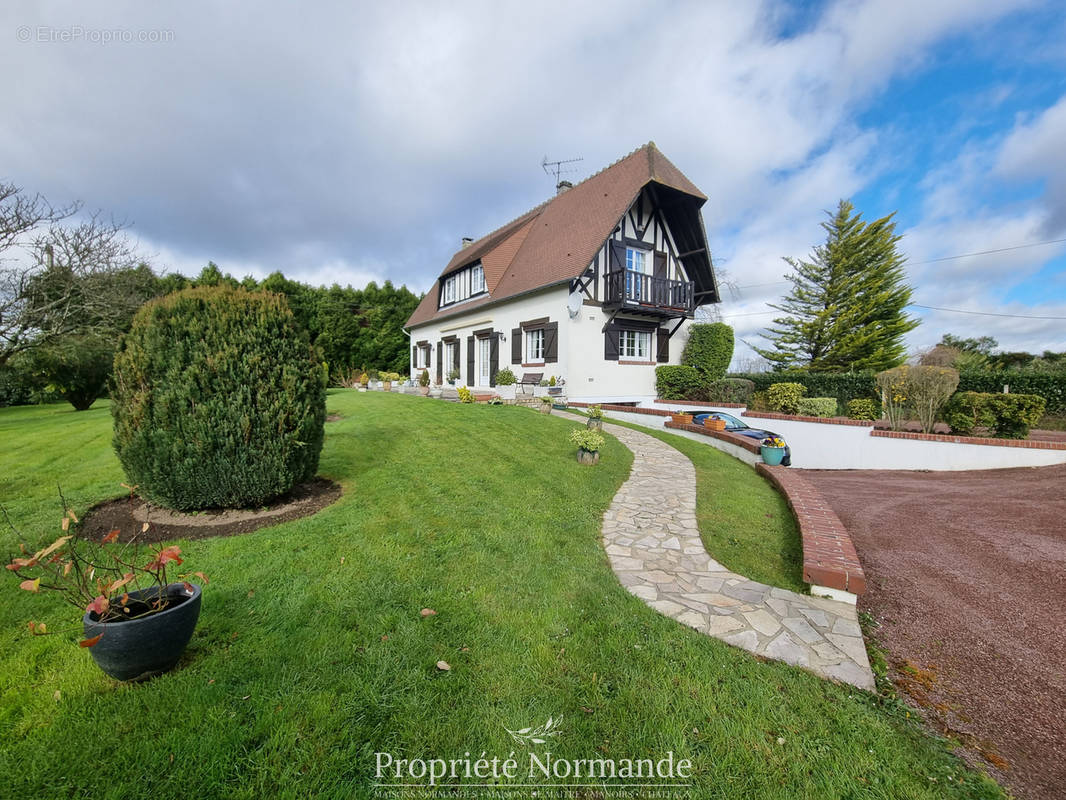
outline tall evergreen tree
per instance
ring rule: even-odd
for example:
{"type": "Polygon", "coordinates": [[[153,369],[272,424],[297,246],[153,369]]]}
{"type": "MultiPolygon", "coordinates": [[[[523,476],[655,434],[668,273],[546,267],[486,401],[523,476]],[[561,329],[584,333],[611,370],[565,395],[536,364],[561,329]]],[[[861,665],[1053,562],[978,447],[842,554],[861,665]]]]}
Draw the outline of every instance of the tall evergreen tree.
{"type": "Polygon", "coordinates": [[[894,213],[867,224],[848,200],[841,200],[837,210],[822,226],[827,232],[826,244],[815,247],[809,261],[785,257],[793,273],[785,276],[793,286],[781,303],[770,305],[787,316],[776,318],[767,336],[773,347],[755,350],[779,369],[802,367],[823,371],[862,369],[882,370],[901,364],[905,357],[904,335],[920,323],[903,312],[911,299],[911,289],[904,281],[904,258],[896,248],[901,237],[895,234],[894,213]]]}

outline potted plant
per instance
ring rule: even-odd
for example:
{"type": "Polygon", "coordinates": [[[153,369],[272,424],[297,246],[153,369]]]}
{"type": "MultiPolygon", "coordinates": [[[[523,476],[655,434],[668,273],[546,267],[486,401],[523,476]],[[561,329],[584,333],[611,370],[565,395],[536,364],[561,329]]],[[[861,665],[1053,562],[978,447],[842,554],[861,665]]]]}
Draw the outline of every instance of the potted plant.
{"type": "Polygon", "coordinates": [[[713,430],[720,431],[724,431],[726,426],[725,420],[717,416],[711,415],[704,420],[704,427],[713,430]]]}
{"type": "Polygon", "coordinates": [[[601,406],[597,404],[588,408],[588,417],[586,425],[587,429],[597,431],[602,431],[603,419],[602,420],[603,415],[601,406]]]}
{"type": "MultiPolygon", "coordinates": [[[[392,382],[394,378],[393,373],[387,372],[382,372],[380,375],[382,382],[384,391],[387,392],[391,391],[392,386],[392,382]]],[[[398,379],[398,375],[394,376],[398,379]]]]}
{"type": "Polygon", "coordinates": [[[677,410],[671,413],[673,414],[671,418],[674,423],[685,424],[693,424],[693,415],[683,410],[677,410]]]}
{"type": "Polygon", "coordinates": [[[497,393],[503,399],[508,399],[513,400],[516,396],[516,386],[517,380],[513,371],[509,367],[505,367],[498,370],[495,379],[497,393]]]}
{"type": "Polygon", "coordinates": [[[359,391],[363,392],[367,391],[368,381],[369,383],[369,378],[368,374],[364,370],[361,374],[359,378],[359,391]]]}
{"type": "Polygon", "coordinates": [[[423,396],[427,396],[430,391],[430,377],[427,369],[423,369],[419,376],[418,381],[420,392],[423,396]]]}
{"type": "Polygon", "coordinates": [[[552,410],[552,398],[548,396],[540,396],[541,405],[540,409],[541,413],[550,414],[552,410]]]}
{"type": "Polygon", "coordinates": [[[784,456],[786,444],[783,440],[778,437],[774,436],[765,438],[761,442],[760,453],[764,462],[768,465],[775,466],[780,464],[784,456]]]}
{"type": "MultiPolygon", "coordinates": [[[[75,531],[56,539],[51,545],[32,554],[21,544],[23,557],[14,558],[6,568],[22,579],[18,588],[36,593],[44,589],[60,592],[66,601],[83,611],[81,647],[88,648],[95,662],[108,676],[125,681],[145,679],[172,669],[189,643],[201,609],[201,587],[187,580],[194,575],[206,585],[208,579],[201,573],[171,576],[167,570],[183,563],[180,547],[145,548],[137,543],[138,533],[125,543],[118,542],[120,532],[114,529],[97,544],[77,534],[78,518],[68,509],[62,523],[65,532],[73,524],[75,531]]],[[[35,636],[49,633],[44,622],[29,622],[29,629],[35,636]]]]}
{"type": "Polygon", "coordinates": [[[460,371],[454,368],[448,372],[447,376],[447,380],[449,384],[454,386],[457,382],[460,376],[460,371]]]}
{"type": "Polygon", "coordinates": [[[570,441],[578,446],[577,459],[579,463],[587,465],[597,464],[599,460],[599,451],[605,441],[604,436],[598,431],[577,428],[571,431],[569,436],[570,441]]]}
{"type": "Polygon", "coordinates": [[[559,381],[554,375],[549,377],[548,386],[548,395],[561,395],[562,391],[563,391],[561,378],[559,381]]]}

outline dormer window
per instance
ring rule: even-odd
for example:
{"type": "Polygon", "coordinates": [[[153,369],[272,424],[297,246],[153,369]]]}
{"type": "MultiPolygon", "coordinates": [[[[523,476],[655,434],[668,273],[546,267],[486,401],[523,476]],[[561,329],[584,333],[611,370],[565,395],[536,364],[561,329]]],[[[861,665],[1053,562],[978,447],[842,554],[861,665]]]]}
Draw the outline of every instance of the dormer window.
{"type": "Polygon", "coordinates": [[[440,295],[440,307],[442,307],[461,302],[481,294],[487,291],[483,267],[480,262],[452,274],[442,280],[440,295]]]}

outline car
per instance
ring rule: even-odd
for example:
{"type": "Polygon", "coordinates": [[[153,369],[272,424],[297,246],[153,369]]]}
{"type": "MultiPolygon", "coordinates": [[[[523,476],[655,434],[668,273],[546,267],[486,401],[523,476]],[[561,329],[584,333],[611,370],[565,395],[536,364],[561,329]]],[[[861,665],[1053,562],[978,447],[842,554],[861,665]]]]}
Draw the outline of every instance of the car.
{"type": "MultiPolygon", "coordinates": [[[[751,427],[736,417],[723,412],[702,412],[694,414],[694,424],[703,425],[706,418],[715,418],[723,420],[726,424],[725,431],[756,440],[760,442],[764,439],[770,437],[778,437],[779,435],[771,431],[751,427]]],[[[791,453],[790,449],[786,444],[784,456],[781,462],[783,466],[791,466],[791,453]]]]}

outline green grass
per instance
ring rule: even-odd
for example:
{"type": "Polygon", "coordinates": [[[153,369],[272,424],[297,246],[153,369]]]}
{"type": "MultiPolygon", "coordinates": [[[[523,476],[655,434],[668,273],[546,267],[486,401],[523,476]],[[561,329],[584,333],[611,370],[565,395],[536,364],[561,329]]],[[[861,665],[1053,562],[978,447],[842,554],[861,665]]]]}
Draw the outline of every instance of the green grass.
{"type": "MultiPolygon", "coordinates": [[[[380,393],[335,392],[328,407],[345,418],[329,425],[320,472],[345,486],[343,500],[314,516],[241,536],[180,543],[189,567],[210,574],[200,624],[179,669],[142,685],[116,685],[95,668],[75,632],[30,638],[24,626],[32,618],[60,630],[71,615],[55,597],[20,592],[7,577],[0,593],[0,797],[160,798],[371,797],[376,751],[410,758],[527,757],[505,732],[562,716],[561,734],[548,747],[556,759],[648,758],[671,752],[694,761],[693,798],[872,798],[1002,797],[997,786],[962,767],[941,741],[926,736],[897,706],[778,663],[766,663],[661,616],[622,589],[609,567],[598,534],[602,514],[630,468],[630,452],[609,436],[599,467],[580,467],[565,436],[574,423],[521,408],[462,405],[380,393]],[[447,674],[434,668],[438,659],[452,664],[447,674]],[[438,616],[420,618],[422,607],[436,608],[438,616]]],[[[19,526],[49,541],[58,527],[57,481],[78,509],[122,492],[105,407],[80,413],[51,407],[0,410],[0,497],[19,526]]],[[[12,546],[13,536],[2,534],[0,552],[12,546]]],[[[755,475],[730,490],[747,491],[755,475]]]]}
{"type": "Polygon", "coordinates": [[[807,586],[802,579],[802,546],[796,522],[784,498],[765,480],[754,474],[750,466],[706,444],[678,435],[605,416],[606,421],[642,432],[661,440],[685,454],[694,464],[697,484],[697,519],[704,546],[712,557],[731,570],[756,581],[807,594],[807,586]]]}

